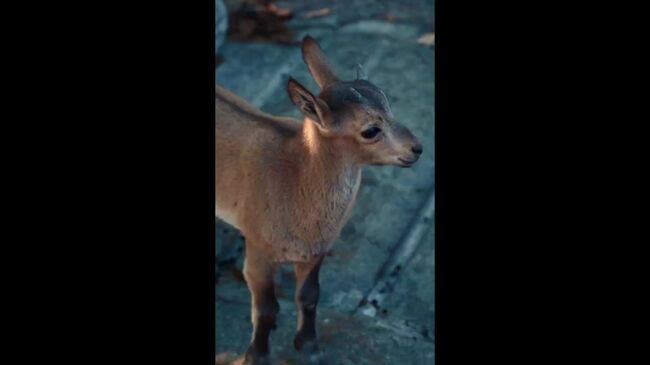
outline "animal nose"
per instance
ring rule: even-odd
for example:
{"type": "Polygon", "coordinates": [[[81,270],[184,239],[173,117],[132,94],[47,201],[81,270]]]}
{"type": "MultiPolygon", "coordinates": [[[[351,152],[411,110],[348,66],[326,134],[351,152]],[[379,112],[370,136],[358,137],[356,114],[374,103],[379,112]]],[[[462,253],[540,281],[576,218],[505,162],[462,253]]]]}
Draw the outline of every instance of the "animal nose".
{"type": "Polygon", "coordinates": [[[420,155],[422,152],[422,146],[419,142],[418,144],[414,145],[411,149],[413,153],[420,155]]]}

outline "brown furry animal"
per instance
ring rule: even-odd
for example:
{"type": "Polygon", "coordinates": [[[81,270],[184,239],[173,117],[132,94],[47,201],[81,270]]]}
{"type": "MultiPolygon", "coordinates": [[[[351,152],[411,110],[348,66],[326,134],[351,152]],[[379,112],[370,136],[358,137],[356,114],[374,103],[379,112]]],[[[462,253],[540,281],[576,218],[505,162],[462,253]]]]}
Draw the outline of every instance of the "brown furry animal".
{"type": "Polygon", "coordinates": [[[328,253],[350,215],[360,183],[361,167],[365,164],[387,164],[408,167],[415,163],[422,151],[422,146],[409,130],[395,120],[384,92],[367,81],[360,65],[356,81],[341,81],[336,77],[322,50],[313,38],[307,36],[302,43],[303,58],[321,90],[317,97],[293,79],[288,80],[287,91],[292,101],[305,115],[304,121],[265,114],[232,93],[220,87],[216,88],[216,215],[240,230],[246,238],[244,275],[252,296],[252,320],[254,327],[252,340],[245,356],[245,364],[261,364],[268,361],[269,348],[268,337],[275,324],[279,307],[275,296],[273,278],[278,264],[294,263],[297,284],[295,298],[299,311],[297,331],[294,341],[297,350],[307,343],[315,345],[316,333],[315,317],[319,294],[318,272],[324,257],[328,253]]]}

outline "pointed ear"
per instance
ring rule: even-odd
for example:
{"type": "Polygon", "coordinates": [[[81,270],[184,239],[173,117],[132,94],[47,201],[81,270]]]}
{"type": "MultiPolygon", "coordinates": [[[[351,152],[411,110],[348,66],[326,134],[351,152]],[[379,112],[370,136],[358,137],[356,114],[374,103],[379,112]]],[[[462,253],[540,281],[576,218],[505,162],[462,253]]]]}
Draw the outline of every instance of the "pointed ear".
{"type": "Polygon", "coordinates": [[[327,123],[326,119],[330,111],[328,105],[321,99],[315,96],[290,76],[287,86],[287,90],[291,100],[306,116],[318,124],[322,128],[327,128],[327,123]]]}
{"type": "Polygon", "coordinates": [[[315,40],[311,36],[307,36],[303,39],[302,46],[302,53],[304,62],[306,63],[311,74],[321,90],[327,86],[339,80],[335,75],[332,68],[327,59],[323,51],[315,40]]]}

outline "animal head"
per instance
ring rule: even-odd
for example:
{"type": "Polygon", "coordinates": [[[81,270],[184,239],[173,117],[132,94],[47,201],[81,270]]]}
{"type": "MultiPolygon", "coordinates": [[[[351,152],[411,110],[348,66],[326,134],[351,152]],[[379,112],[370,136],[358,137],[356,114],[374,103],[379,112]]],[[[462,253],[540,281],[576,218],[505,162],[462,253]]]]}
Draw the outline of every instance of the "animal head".
{"type": "Polygon", "coordinates": [[[323,51],[314,39],[308,36],[302,42],[302,56],[310,72],[320,89],[320,93],[316,96],[295,80],[290,77],[287,87],[290,98],[306,117],[317,126],[318,133],[326,140],[335,140],[347,147],[360,163],[384,165],[389,164],[404,167],[410,167],[416,162],[422,152],[422,145],[405,126],[396,121],[386,95],[381,89],[369,82],[361,66],[357,65],[357,78],[351,81],[342,81],[336,76],[323,51]]]}

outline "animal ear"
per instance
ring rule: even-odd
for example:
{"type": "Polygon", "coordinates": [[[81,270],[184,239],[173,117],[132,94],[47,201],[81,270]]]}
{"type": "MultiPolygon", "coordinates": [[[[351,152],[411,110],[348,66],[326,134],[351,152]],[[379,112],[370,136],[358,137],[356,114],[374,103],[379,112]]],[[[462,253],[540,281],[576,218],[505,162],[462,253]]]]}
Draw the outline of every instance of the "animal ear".
{"type": "Polygon", "coordinates": [[[311,74],[321,90],[333,83],[340,80],[335,75],[332,68],[327,59],[323,51],[315,40],[309,36],[305,36],[302,43],[302,54],[304,62],[306,63],[311,74]]]}
{"type": "Polygon", "coordinates": [[[315,96],[293,78],[289,78],[287,86],[287,90],[291,100],[307,117],[317,123],[322,128],[326,128],[327,124],[326,119],[330,111],[328,106],[325,101],[315,96]]]}

